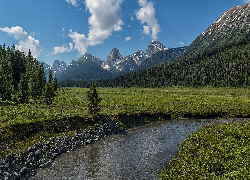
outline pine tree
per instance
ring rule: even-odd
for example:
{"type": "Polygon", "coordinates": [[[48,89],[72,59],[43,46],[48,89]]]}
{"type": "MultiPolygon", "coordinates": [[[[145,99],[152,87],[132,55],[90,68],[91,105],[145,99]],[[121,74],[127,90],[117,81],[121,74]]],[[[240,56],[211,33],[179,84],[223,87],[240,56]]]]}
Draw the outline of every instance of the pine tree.
{"type": "Polygon", "coordinates": [[[55,91],[55,87],[52,76],[52,72],[53,71],[49,70],[48,77],[48,81],[45,86],[44,96],[44,100],[47,105],[51,105],[53,101],[53,98],[56,96],[55,91]]]}
{"type": "Polygon", "coordinates": [[[57,77],[55,75],[54,80],[54,91],[56,94],[58,86],[57,80],[57,77]]]}
{"type": "Polygon", "coordinates": [[[20,79],[19,86],[19,91],[18,95],[20,103],[27,103],[29,99],[29,89],[27,76],[24,72],[24,74],[22,74],[20,79]]]}
{"type": "Polygon", "coordinates": [[[41,62],[40,66],[38,68],[38,76],[40,87],[39,93],[41,96],[44,89],[45,89],[46,81],[44,69],[42,62],[41,62]]]}
{"type": "Polygon", "coordinates": [[[33,66],[31,71],[30,74],[28,86],[29,86],[29,93],[32,98],[35,99],[39,96],[41,95],[40,90],[41,89],[40,86],[38,75],[38,74],[37,70],[35,66],[33,66]]]}
{"type": "Polygon", "coordinates": [[[94,116],[97,116],[98,112],[100,111],[100,107],[99,103],[100,103],[102,99],[98,97],[97,89],[96,88],[96,84],[92,83],[92,84],[89,91],[87,91],[88,108],[89,113],[94,116]]]}
{"type": "Polygon", "coordinates": [[[6,59],[1,59],[0,62],[0,94],[0,98],[2,98],[2,100],[9,100],[11,99],[12,89],[12,69],[11,62],[6,59]]]}
{"type": "Polygon", "coordinates": [[[44,96],[44,100],[47,105],[51,105],[53,101],[53,99],[55,96],[54,88],[54,84],[52,83],[47,82],[45,86],[44,96]]]}

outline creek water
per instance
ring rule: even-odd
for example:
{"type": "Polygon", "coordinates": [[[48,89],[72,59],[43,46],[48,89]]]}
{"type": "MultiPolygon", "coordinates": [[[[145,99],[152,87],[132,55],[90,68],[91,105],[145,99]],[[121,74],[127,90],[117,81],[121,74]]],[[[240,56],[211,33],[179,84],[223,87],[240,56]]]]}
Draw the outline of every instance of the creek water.
{"type": "Polygon", "coordinates": [[[34,179],[51,179],[55,180],[59,179],[63,180],[74,179],[74,180],[93,179],[111,180],[115,179],[120,180],[151,179],[156,179],[156,175],[175,154],[178,149],[178,144],[188,136],[192,132],[196,131],[205,125],[212,123],[216,123],[236,121],[247,121],[247,119],[212,119],[204,120],[169,120],[161,122],[155,122],[142,126],[130,129],[121,134],[108,136],[99,141],[82,148],[80,148],[75,151],[61,155],[59,158],[55,159],[50,167],[43,169],[39,169],[34,179]]]}

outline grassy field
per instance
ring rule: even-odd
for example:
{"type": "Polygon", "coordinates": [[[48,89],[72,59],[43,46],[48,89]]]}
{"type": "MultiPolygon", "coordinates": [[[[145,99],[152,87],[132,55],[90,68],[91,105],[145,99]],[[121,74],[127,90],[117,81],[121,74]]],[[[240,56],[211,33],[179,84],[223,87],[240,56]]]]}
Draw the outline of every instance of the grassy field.
{"type": "Polygon", "coordinates": [[[250,122],[236,122],[234,123],[224,123],[219,125],[213,124],[208,125],[204,127],[200,130],[189,135],[188,139],[184,141],[180,144],[180,150],[170,162],[166,167],[166,168],[160,175],[160,179],[250,179],[250,122]]]}
{"type": "MultiPolygon", "coordinates": [[[[31,101],[29,104],[15,104],[11,102],[0,102],[0,156],[3,156],[10,152],[16,152],[32,145],[34,142],[44,140],[50,137],[65,134],[73,134],[77,129],[86,127],[92,125],[97,122],[103,122],[106,120],[110,120],[115,118],[124,122],[129,121],[129,118],[119,118],[123,115],[139,115],[162,114],[169,118],[185,118],[228,117],[250,117],[250,89],[244,88],[237,89],[233,88],[192,88],[170,87],[168,88],[151,89],[139,88],[98,88],[99,95],[102,99],[101,106],[100,118],[94,119],[88,114],[87,109],[86,92],[90,89],[78,88],[65,88],[64,91],[59,91],[58,95],[54,100],[53,104],[49,107],[43,103],[31,101]]],[[[129,123],[133,123],[131,120],[129,123]]]]}

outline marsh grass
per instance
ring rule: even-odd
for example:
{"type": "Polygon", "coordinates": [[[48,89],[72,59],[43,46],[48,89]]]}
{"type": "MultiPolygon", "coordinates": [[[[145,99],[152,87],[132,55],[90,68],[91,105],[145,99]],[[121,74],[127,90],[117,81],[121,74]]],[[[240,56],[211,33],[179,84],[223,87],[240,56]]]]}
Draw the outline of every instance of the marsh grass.
{"type": "MultiPolygon", "coordinates": [[[[102,121],[102,119],[116,117],[120,115],[160,114],[165,114],[173,119],[184,118],[188,119],[193,118],[242,117],[250,117],[250,90],[247,88],[209,88],[211,87],[195,88],[169,87],[167,88],[98,88],[98,94],[101,99],[100,119],[93,121],[91,116],[88,112],[86,93],[89,89],[87,88],[64,88],[64,91],[60,91],[50,106],[39,102],[31,101],[27,104],[17,104],[10,102],[0,102],[0,157],[10,151],[14,152],[29,145],[33,141],[29,138],[37,139],[45,139],[50,136],[57,136],[58,133],[74,132],[81,127],[88,123],[89,125],[102,121]],[[23,132],[28,130],[27,134],[23,136],[23,132]]],[[[133,122],[129,122],[133,126],[133,122]]]]}
{"type": "Polygon", "coordinates": [[[250,177],[250,122],[235,122],[233,123],[211,124],[204,127],[198,131],[190,134],[188,138],[180,144],[180,150],[174,158],[170,162],[162,172],[159,177],[161,179],[249,179],[250,177]]]}

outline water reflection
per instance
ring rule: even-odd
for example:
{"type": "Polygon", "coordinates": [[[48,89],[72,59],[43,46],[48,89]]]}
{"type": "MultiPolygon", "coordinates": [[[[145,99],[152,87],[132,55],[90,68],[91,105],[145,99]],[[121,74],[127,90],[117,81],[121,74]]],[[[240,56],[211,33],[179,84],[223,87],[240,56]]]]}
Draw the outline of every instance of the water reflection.
{"type": "Polygon", "coordinates": [[[164,167],[164,166],[174,155],[178,148],[177,144],[189,134],[197,130],[203,126],[212,122],[234,121],[233,119],[227,120],[220,120],[216,119],[214,120],[173,120],[153,123],[132,129],[130,129],[125,133],[118,135],[113,135],[105,138],[95,143],[70,153],[64,154],[59,158],[55,160],[52,166],[46,169],[38,170],[38,173],[35,179],[114,179],[151,179],[155,179],[157,172],[164,167]]]}

